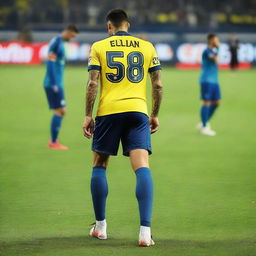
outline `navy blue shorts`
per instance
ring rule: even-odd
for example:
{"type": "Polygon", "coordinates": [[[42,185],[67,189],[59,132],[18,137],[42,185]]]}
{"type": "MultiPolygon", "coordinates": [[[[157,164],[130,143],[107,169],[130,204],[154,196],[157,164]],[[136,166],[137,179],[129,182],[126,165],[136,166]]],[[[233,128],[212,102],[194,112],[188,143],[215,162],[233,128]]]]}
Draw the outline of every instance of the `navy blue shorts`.
{"type": "Polygon", "coordinates": [[[152,153],[151,148],[150,132],[149,119],[147,115],[139,112],[126,112],[124,113],[120,113],[101,116],[96,117],[95,122],[95,128],[93,137],[92,148],[93,151],[109,155],[117,155],[120,142],[121,140],[123,151],[123,155],[128,156],[130,151],[136,149],[143,149],[147,150],[150,154],[152,153]]]}
{"type": "Polygon", "coordinates": [[[220,87],[218,83],[212,83],[204,82],[206,83],[201,83],[201,99],[207,101],[217,101],[221,99],[221,96],[220,87]]]}
{"type": "Polygon", "coordinates": [[[51,109],[53,109],[62,108],[66,106],[65,100],[64,91],[62,87],[58,87],[57,89],[59,89],[56,91],[52,88],[54,87],[44,87],[45,89],[46,94],[50,110],[51,109]]]}

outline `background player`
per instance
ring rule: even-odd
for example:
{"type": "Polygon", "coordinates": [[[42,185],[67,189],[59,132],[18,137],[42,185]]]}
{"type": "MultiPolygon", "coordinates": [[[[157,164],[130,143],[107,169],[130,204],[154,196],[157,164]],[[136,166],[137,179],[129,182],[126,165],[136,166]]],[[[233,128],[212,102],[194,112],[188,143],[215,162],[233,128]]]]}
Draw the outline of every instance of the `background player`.
{"type": "Polygon", "coordinates": [[[219,84],[218,81],[218,64],[217,66],[218,58],[218,50],[220,42],[218,37],[216,34],[210,33],[207,37],[208,43],[208,47],[203,51],[202,58],[202,69],[200,78],[201,90],[201,99],[203,100],[203,104],[201,108],[201,123],[197,127],[203,135],[213,136],[217,133],[210,128],[209,122],[218,106],[219,106],[221,97],[219,84]]]}
{"type": "Polygon", "coordinates": [[[134,37],[128,34],[128,30],[130,25],[126,14],[123,10],[115,9],[110,12],[107,17],[108,32],[112,37],[94,43],[91,49],[89,64],[89,78],[86,95],[86,115],[83,126],[84,135],[88,138],[93,137],[92,149],[94,153],[93,168],[91,182],[91,190],[94,209],[96,219],[96,223],[90,232],[91,235],[100,239],[107,239],[105,213],[105,208],[108,191],[108,187],[106,177],[106,169],[108,164],[109,156],[117,154],[120,141],[122,142],[123,150],[123,154],[130,157],[131,164],[136,176],[136,196],[138,201],[140,216],[139,246],[149,246],[155,244],[151,238],[151,222],[153,191],[153,185],[148,160],[148,156],[151,152],[150,135],[158,130],[159,125],[158,114],[162,96],[162,85],[160,77],[160,64],[155,49],[151,43],[134,37]],[[146,91],[147,72],[150,72],[152,84],[152,89],[153,105],[150,119],[147,114],[146,91]],[[101,81],[101,90],[100,99],[94,131],[94,121],[92,117],[93,106],[96,97],[99,77],[101,81]]]}
{"type": "Polygon", "coordinates": [[[58,36],[53,38],[50,43],[48,53],[48,59],[46,63],[46,72],[44,82],[44,86],[49,106],[49,108],[53,110],[53,115],[50,126],[51,135],[51,139],[49,143],[48,142],[48,147],[52,149],[58,149],[65,150],[69,148],[60,144],[57,139],[63,118],[66,112],[66,105],[65,101],[63,83],[63,79],[65,60],[65,55],[64,42],[69,41],[74,38],[78,34],[78,30],[75,25],[70,25],[58,36]]]}
{"type": "Polygon", "coordinates": [[[236,70],[237,69],[239,64],[238,59],[239,42],[237,35],[234,32],[231,36],[231,37],[229,41],[229,49],[231,57],[230,60],[230,67],[232,70],[236,70]]]}

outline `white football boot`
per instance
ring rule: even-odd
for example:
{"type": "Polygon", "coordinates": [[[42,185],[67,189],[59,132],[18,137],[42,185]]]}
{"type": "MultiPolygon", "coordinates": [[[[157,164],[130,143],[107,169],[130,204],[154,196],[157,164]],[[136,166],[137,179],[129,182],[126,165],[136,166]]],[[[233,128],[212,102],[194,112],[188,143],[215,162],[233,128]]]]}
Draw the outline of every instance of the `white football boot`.
{"type": "Polygon", "coordinates": [[[204,135],[211,136],[215,136],[216,134],[216,132],[212,130],[207,126],[206,127],[202,127],[200,131],[201,134],[204,135]]]}
{"type": "Polygon", "coordinates": [[[147,247],[155,245],[155,243],[152,238],[151,234],[151,230],[150,227],[142,226],[140,226],[139,241],[139,246],[142,247],[147,247]]]}
{"type": "Polygon", "coordinates": [[[104,221],[96,221],[96,223],[94,223],[92,229],[91,227],[89,235],[93,237],[97,238],[101,240],[106,240],[107,238],[107,231],[106,233],[107,225],[106,220],[102,220],[104,221]]]}
{"type": "MultiPolygon", "coordinates": [[[[203,124],[202,123],[198,123],[196,126],[196,129],[200,131],[203,127],[203,124]]],[[[208,123],[207,122],[206,127],[209,127],[211,129],[210,123],[208,123]]]]}

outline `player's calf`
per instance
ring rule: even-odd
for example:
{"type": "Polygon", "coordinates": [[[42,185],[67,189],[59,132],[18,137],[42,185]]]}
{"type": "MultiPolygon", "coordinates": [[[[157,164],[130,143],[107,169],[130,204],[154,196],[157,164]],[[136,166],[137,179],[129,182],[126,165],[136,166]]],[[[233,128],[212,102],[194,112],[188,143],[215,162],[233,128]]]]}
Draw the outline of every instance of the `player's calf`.
{"type": "Polygon", "coordinates": [[[68,147],[63,145],[58,142],[58,137],[62,122],[64,116],[66,112],[66,109],[64,108],[56,108],[58,109],[54,109],[54,114],[51,121],[50,132],[51,130],[51,140],[48,144],[48,147],[51,149],[67,150],[68,148],[68,147]]]}
{"type": "Polygon", "coordinates": [[[108,193],[108,186],[106,176],[106,168],[101,166],[97,166],[93,168],[91,180],[91,191],[94,209],[96,221],[94,225],[90,231],[90,235],[99,239],[107,239],[106,229],[107,227],[105,216],[106,200],[108,193]]]}

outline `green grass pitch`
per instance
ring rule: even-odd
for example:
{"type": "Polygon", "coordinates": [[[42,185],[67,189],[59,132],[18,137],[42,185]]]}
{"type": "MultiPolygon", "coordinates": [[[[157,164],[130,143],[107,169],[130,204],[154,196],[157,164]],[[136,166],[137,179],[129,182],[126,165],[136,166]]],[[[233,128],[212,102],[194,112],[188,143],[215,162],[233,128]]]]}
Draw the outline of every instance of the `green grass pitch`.
{"type": "Polygon", "coordinates": [[[107,202],[107,213],[109,240],[104,241],[88,238],[89,225],[94,221],[89,185],[91,172],[91,159],[90,142],[83,137],[81,128],[84,114],[84,92],[87,75],[86,67],[67,67],[65,75],[66,93],[68,112],[61,131],[60,140],[70,147],[69,151],[50,151],[47,147],[50,117],[42,85],[44,67],[0,66],[1,96],[0,102],[1,114],[0,136],[1,169],[0,180],[1,200],[0,255],[49,256],[125,255],[210,256],[256,256],[256,172],[256,74],[255,70],[233,72],[229,71],[220,71],[220,79],[222,87],[223,101],[212,122],[212,126],[218,133],[216,137],[205,137],[198,134],[194,127],[199,120],[198,114],[199,108],[198,71],[181,71],[167,67],[163,69],[164,99],[160,115],[161,129],[152,136],[153,154],[150,159],[155,186],[154,208],[152,229],[156,246],[151,248],[138,248],[137,243],[139,224],[139,219],[135,194],[135,176],[130,167],[128,159],[120,155],[112,158],[108,169],[109,195],[107,202]]]}

